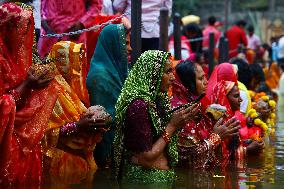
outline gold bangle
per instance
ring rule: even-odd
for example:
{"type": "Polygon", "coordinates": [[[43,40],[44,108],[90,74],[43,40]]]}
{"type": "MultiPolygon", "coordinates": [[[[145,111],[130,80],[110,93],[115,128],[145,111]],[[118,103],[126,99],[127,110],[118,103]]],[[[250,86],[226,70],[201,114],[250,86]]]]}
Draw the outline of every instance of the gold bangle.
{"type": "Polygon", "coordinates": [[[170,142],[170,138],[169,134],[165,129],[162,134],[162,137],[167,144],[170,142]]]}

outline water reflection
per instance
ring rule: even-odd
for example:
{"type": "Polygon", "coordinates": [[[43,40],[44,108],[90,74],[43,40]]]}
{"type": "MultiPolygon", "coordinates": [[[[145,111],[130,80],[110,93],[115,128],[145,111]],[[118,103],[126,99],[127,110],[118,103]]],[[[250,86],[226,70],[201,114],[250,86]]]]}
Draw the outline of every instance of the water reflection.
{"type": "MultiPolygon", "coordinates": [[[[275,134],[275,136],[271,136],[265,140],[265,149],[263,154],[256,157],[249,157],[243,167],[237,167],[232,165],[224,171],[214,172],[214,173],[202,171],[191,171],[180,168],[176,170],[177,174],[177,178],[176,182],[172,188],[177,189],[202,189],[206,188],[226,189],[234,188],[239,189],[252,189],[256,188],[265,189],[284,188],[284,123],[278,123],[275,134]]],[[[131,185],[124,187],[119,187],[117,183],[111,180],[110,176],[110,172],[109,168],[104,170],[99,170],[96,174],[93,182],[88,184],[84,183],[76,185],[64,186],[57,185],[53,183],[45,186],[42,188],[69,189],[89,189],[96,188],[101,189],[136,188],[140,188],[143,186],[136,186],[131,185]]],[[[160,189],[165,188],[158,185],[150,187],[160,189]]],[[[149,188],[147,185],[142,188],[149,188]]],[[[32,188],[30,186],[25,188],[32,188]]],[[[19,187],[23,189],[23,186],[19,187]]]]}
{"type": "MultiPolygon", "coordinates": [[[[243,166],[239,167],[232,165],[224,171],[214,172],[214,173],[202,171],[191,171],[180,168],[176,170],[177,174],[177,180],[172,188],[177,189],[202,189],[206,188],[227,189],[233,188],[240,189],[252,189],[256,188],[265,189],[284,188],[284,123],[279,123],[275,132],[275,136],[271,136],[265,140],[265,149],[263,154],[256,157],[250,157],[243,166]]],[[[140,188],[143,186],[132,186],[132,185],[120,187],[110,179],[110,170],[101,170],[96,173],[92,186],[84,184],[70,186],[69,189],[98,188],[102,189],[117,188],[140,188]]],[[[161,189],[164,187],[158,186],[151,187],[152,188],[157,188],[161,189]]],[[[144,186],[142,188],[148,188],[150,187],[144,186]]]]}
{"type": "Polygon", "coordinates": [[[217,177],[211,174],[206,172],[182,170],[181,169],[177,170],[178,176],[177,184],[173,187],[177,189],[194,188],[216,188],[220,189],[237,188],[243,189],[248,188],[263,188],[267,189],[278,188],[284,188],[284,144],[284,124],[282,123],[278,124],[275,135],[266,138],[265,142],[265,146],[264,153],[256,157],[249,157],[243,167],[232,165],[220,175],[217,177]]]}

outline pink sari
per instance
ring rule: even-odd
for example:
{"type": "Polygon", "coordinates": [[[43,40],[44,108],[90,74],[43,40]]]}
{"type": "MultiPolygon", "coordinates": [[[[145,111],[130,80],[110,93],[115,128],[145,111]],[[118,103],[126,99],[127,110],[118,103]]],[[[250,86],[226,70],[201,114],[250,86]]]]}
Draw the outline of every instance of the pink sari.
{"type": "MultiPolygon", "coordinates": [[[[79,21],[83,24],[85,28],[91,27],[91,24],[97,15],[101,13],[102,5],[102,0],[42,0],[41,13],[42,11],[42,20],[46,20],[48,24],[55,33],[61,33],[68,32],[68,29],[74,24],[79,21]],[[87,10],[87,4],[90,5],[87,10]]],[[[41,57],[45,57],[50,51],[52,47],[59,39],[55,37],[43,37],[45,38],[40,38],[38,43],[39,53],[41,57]]],[[[74,41],[68,37],[62,37],[64,41],[70,40],[77,43],[84,43],[86,46],[86,33],[82,33],[78,40],[74,41]]],[[[42,29],[40,34],[46,34],[46,30],[42,29]]]]}
{"type": "Polygon", "coordinates": [[[208,99],[210,99],[210,96],[212,96],[213,88],[218,82],[222,80],[227,81],[231,81],[237,83],[237,77],[236,72],[234,69],[232,64],[228,63],[223,63],[216,66],[211,75],[209,80],[208,81],[208,85],[206,93],[208,99]]]}

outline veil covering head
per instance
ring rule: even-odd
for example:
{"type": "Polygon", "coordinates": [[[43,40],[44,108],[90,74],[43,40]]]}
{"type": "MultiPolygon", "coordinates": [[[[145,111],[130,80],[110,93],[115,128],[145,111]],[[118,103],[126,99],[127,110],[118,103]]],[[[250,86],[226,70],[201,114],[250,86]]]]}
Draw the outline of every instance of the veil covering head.
{"type": "Polygon", "coordinates": [[[237,70],[232,64],[228,63],[222,63],[215,67],[215,68],[208,81],[207,89],[206,94],[206,95],[209,100],[211,95],[212,96],[213,87],[217,85],[218,82],[222,80],[227,81],[231,81],[236,83],[237,85],[237,70]]]}
{"type": "MultiPolygon", "coordinates": [[[[143,53],[139,58],[130,72],[128,77],[125,82],[124,86],[116,104],[116,123],[117,127],[115,132],[114,147],[115,176],[118,177],[119,175],[121,163],[125,158],[121,156],[124,150],[124,135],[123,131],[125,126],[125,122],[126,114],[128,108],[132,101],[136,99],[141,99],[145,101],[148,105],[148,111],[150,119],[152,123],[153,131],[153,136],[159,136],[163,132],[163,128],[166,124],[158,115],[155,103],[158,98],[164,101],[164,108],[167,113],[171,110],[169,98],[167,93],[160,93],[160,87],[166,63],[169,58],[169,53],[161,51],[155,50],[150,50],[143,53]]],[[[167,146],[167,152],[169,159],[169,163],[171,167],[176,164],[178,160],[177,145],[177,137],[173,136],[170,143],[167,146]]],[[[168,119],[170,116],[168,113],[168,119]]]]}
{"type": "MultiPolygon", "coordinates": [[[[128,74],[128,62],[127,58],[126,37],[125,27],[121,24],[111,24],[105,27],[104,27],[99,36],[93,56],[91,60],[90,67],[86,81],[87,88],[89,93],[90,105],[99,105],[103,106],[110,115],[114,118],[115,116],[115,105],[116,103],[126,78],[128,74]]],[[[111,129],[103,135],[103,139],[97,146],[95,151],[96,159],[99,164],[103,164],[111,158],[112,145],[114,138],[114,128],[112,123],[111,129]]]]}
{"type": "Polygon", "coordinates": [[[126,80],[116,105],[116,116],[117,122],[122,122],[125,115],[127,109],[131,102],[136,99],[142,99],[148,102],[154,102],[159,92],[160,88],[161,81],[164,70],[166,60],[169,58],[169,53],[161,51],[155,50],[150,50],[143,53],[137,61],[129,74],[128,78],[126,80]]]}
{"type": "Polygon", "coordinates": [[[119,24],[110,24],[104,28],[100,34],[94,54],[91,61],[90,68],[87,78],[87,86],[90,97],[90,104],[93,105],[97,104],[105,107],[108,112],[114,117],[115,113],[114,107],[122,88],[128,73],[128,62],[127,57],[126,42],[125,29],[123,25],[119,24]]]}
{"type": "Polygon", "coordinates": [[[89,105],[89,98],[87,89],[86,84],[87,69],[86,68],[87,64],[86,51],[83,43],[76,44],[76,43],[69,41],[61,41],[54,44],[49,54],[49,58],[55,62],[57,69],[71,87],[72,89],[84,104],[88,107],[89,105]]]}
{"type": "Polygon", "coordinates": [[[215,85],[210,93],[212,94],[209,99],[211,103],[218,104],[219,104],[226,107],[227,111],[226,114],[228,118],[231,118],[234,114],[231,107],[227,96],[228,94],[233,88],[236,84],[236,83],[231,81],[227,81],[221,80],[215,85]]]}

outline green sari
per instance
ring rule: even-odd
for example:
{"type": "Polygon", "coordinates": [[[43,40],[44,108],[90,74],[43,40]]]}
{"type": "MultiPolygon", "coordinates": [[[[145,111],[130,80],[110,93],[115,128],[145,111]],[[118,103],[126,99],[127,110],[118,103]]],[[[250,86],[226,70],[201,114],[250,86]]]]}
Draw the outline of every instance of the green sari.
{"type": "MultiPolygon", "coordinates": [[[[159,92],[161,81],[164,71],[166,61],[169,57],[169,54],[165,52],[155,50],[151,50],[143,53],[131,70],[120,95],[116,105],[116,118],[117,126],[115,132],[114,148],[115,172],[116,178],[122,179],[122,182],[133,183],[153,184],[162,183],[172,183],[174,176],[174,170],[146,169],[140,166],[131,164],[130,160],[132,153],[127,150],[124,146],[124,133],[126,113],[129,106],[134,99],[142,99],[149,105],[148,112],[152,123],[153,137],[154,138],[161,135],[169,120],[171,115],[169,114],[170,108],[170,102],[167,94],[159,92]],[[158,116],[156,104],[158,99],[166,111],[166,118],[162,118],[158,116]]],[[[167,146],[166,151],[169,159],[169,165],[172,166],[176,165],[178,158],[177,145],[177,136],[175,135],[171,138],[171,142],[167,146]]]]}
{"type": "MultiPolygon", "coordinates": [[[[91,61],[90,68],[87,78],[87,86],[91,105],[100,105],[106,108],[107,111],[114,119],[115,115],[115,105],[124,83],[128,73],[128,62],[127,57],[126,42],[125,29],[123,25],[117,24],[112,24],[107,26],[101,31],[96,47],[94,54],[91,61]]],[[[112,127],[111,130],[105,133],[103,136],[102,142],[97,145],[95,152],[95,156],[97,161],[99,165],[103,165],[107,161],[111,159],[112,144],[114,137],[114,132],[112,127]]]]}

